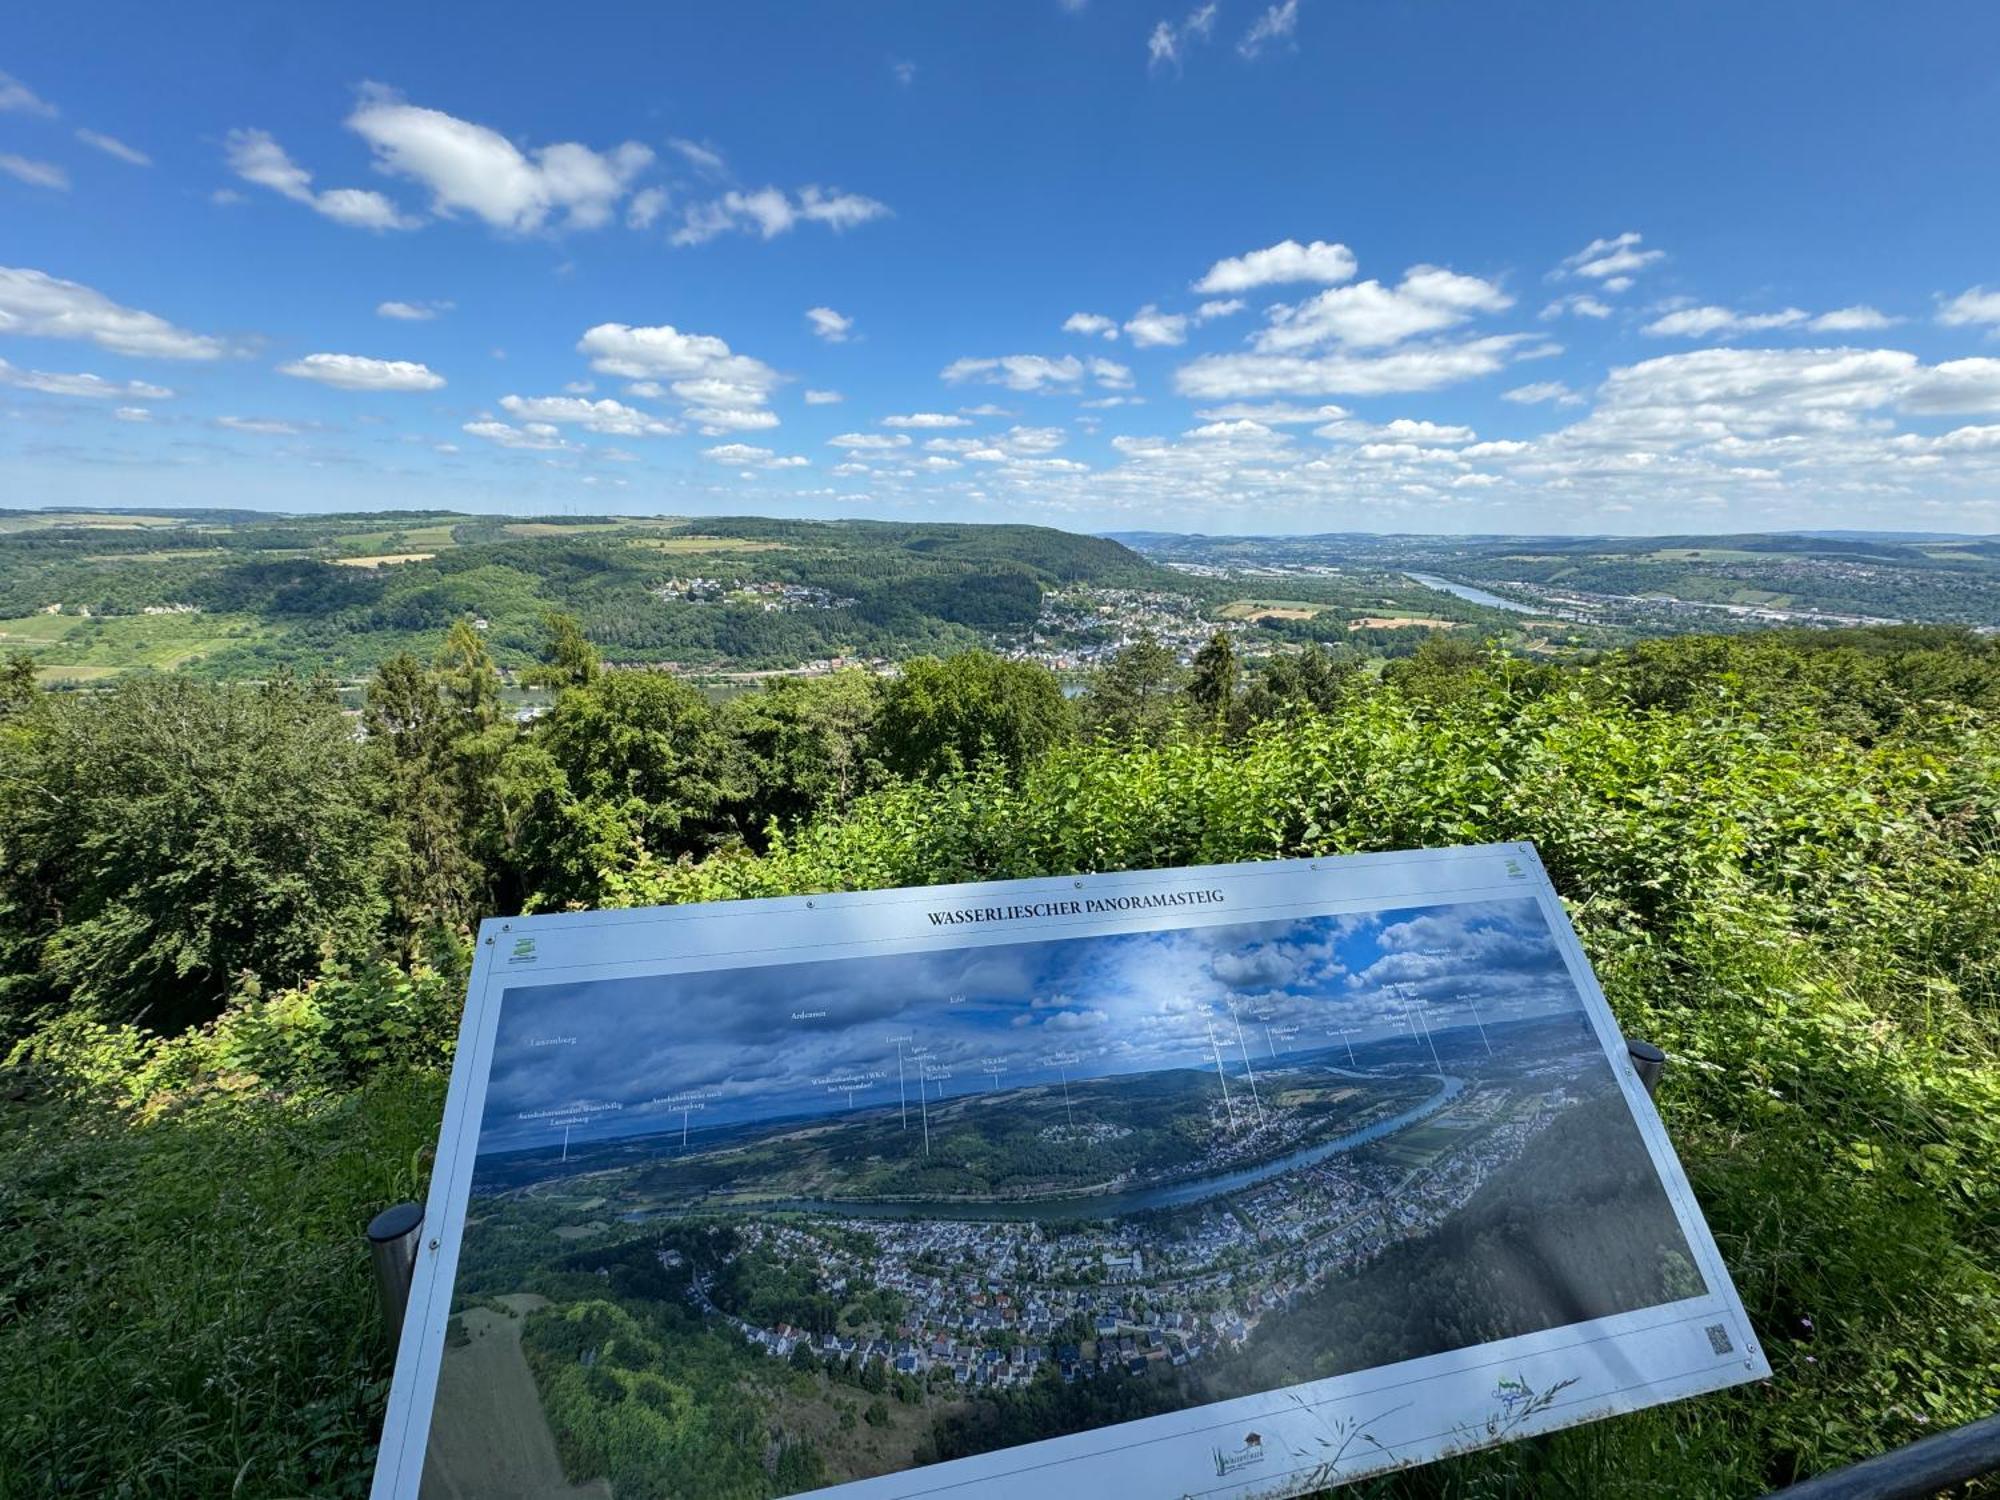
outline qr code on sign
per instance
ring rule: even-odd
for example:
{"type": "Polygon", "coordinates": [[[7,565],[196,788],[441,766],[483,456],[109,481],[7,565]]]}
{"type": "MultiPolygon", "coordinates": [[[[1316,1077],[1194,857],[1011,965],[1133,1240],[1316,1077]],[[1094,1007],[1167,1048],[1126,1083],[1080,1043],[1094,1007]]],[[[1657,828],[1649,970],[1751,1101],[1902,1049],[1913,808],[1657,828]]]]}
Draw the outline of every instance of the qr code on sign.
{"type": "Polygon", "coordinates": [[[1726,1326],[1721,1323],[1707,1326],[1706,1331],[1713,1353],[1719,1356],[1734,1353],[1734,1347],[1726,1326]]]}

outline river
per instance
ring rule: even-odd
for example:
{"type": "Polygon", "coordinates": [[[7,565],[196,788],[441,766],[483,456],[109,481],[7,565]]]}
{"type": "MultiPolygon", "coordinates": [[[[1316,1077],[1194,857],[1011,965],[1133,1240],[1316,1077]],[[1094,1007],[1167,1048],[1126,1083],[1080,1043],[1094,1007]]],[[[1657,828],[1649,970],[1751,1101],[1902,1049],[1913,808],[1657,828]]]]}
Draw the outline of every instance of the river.
{"type": "Polygon", "coordinates": [[[1448,593],[1468,602],[1488,607],[1526,614],[1539,614],[1544,612],[1538,608],[1505,598],[1475,587],[1457,583],[1438,576],[1415,572],[1406,572],[1405,576],[1427,587],[1448,593]]]}
{"type": "Polygon", "coordinates": [[[1164,1208],[1178,1208],[1245,1189],[1385,1137],[1439,1112],[1464,1090],[1465,1079],[1440,1074],[1440,1091],[1409,1110],[1344,1136],[1299,1149],[1265,1163],[1224,1174],[1097,1196],[982,1203],[943,1201],[849,1201],[793,1199],[731,1205],[734,1209],[817,1213],[853,1217],[964,1221],[1077,1220],[1114,1218],[1164,1208]]]}

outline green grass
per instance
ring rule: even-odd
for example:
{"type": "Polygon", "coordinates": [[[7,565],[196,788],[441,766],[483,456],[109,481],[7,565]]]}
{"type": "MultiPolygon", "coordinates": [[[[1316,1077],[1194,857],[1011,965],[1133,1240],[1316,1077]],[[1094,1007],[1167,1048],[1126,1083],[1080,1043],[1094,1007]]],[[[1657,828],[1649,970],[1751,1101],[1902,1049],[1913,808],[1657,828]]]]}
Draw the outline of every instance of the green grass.
{"type": "Polygon", "coordinates": [[[443,1086],[439,1078],[387,1076],[349,1096],[312,1103],[223,1095],[181,1103],[147,1119],[97,1100],[0,1105],[0,1412],[0,1498],[17,1500],[59,1496],[357,1496],[367,1493],[367,1454],[378,1433],[389,1365],[361,1232],[371,1213],[416,1191],[419,1152],[434,1139],[443,1086]]]}

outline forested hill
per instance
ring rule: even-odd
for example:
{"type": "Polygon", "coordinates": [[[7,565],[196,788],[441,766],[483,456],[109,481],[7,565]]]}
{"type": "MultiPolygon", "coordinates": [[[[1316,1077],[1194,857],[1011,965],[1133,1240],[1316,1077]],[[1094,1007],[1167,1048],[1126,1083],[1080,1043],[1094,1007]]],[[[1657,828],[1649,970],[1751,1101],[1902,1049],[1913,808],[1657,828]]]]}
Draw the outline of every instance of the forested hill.
{"type": "Polygon", "coordinates": [[[1115,542],[1033,526],[604,517],[507,518],[426,511],[299,517],[220,512],[0,512],[0,650],[24,650],[80,681],[135,668],[184,668],[213,677],[267,676],[278,668],[355,680],[398,651],[420,646],[460,619],[475,620],[503,668],[532,661],[544,613],[574,614],[612,661],[714,669],[782,668],[838,657],[884,659],[976,646],[1035,626],[1046,590],[1077,586],[1184,590],[1186,581],[1115,542]]]}

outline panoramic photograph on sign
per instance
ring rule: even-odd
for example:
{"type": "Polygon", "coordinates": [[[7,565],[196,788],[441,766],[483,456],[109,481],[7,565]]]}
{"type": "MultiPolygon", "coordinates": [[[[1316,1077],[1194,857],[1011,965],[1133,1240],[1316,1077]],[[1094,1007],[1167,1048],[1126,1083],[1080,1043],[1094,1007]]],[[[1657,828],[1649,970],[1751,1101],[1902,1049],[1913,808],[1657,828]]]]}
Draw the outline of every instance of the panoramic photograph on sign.
{"type": "Polygon", "coordinates": [[[515,922],[478,977],[447,1131],[465,1158],[439,1176],[457,1263],[433,1275],[429,1321],[440,1317],[422,1495],[655,1495],[666,1473],[706,1474],[712,1494],[784,1495],[863,1480],[872,1495],[984,1483],[1004,1494],[1105,1454],[1144,1494],[1296,1492],[1450,1450],[1749,1378],[1762,1363],[1655,1125],[1636,1109],[1606,1018],[1537,866],[1517,856],[1405,858],[1410,895],[1356,901],[1376,859],[515,922]],[[709,914],[711,952],[681,961],[689,911],[709,914]]]}

